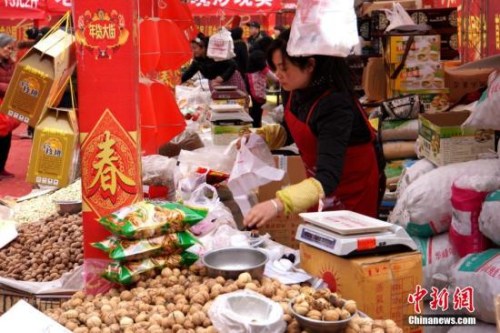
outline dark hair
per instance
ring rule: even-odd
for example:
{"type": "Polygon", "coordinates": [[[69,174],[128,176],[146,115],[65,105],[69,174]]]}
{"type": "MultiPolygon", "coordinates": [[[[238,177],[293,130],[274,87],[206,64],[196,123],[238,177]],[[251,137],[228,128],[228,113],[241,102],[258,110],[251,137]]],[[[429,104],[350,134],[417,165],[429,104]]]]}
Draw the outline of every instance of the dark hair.
{"type": "Polygon", "coordinates": [[[256,44],[254,48],[262,51],[266,54],[273,41],[273,38],[268,36],[262,36],[261,38],[257,39],[256,44]]]}
{"type": "Polygon", "coordinates": [[[345,59],[340,57],[327,56],[321,55],[306,56],[300,57],[290,56],[287,52],[287,45],[290,35],[290,31],[288,28],[277,37],[271,44],[267,52],[267,61],[270,67],[273,71],[277,71],[272,59],[273,55],[276,51],[280,51],[284,59],[286,59],[301,69],[305,69],[308,65],[311,58],[315,60],[315,67],[312,76],[311,83],[325,83],[336,91],[339,92],[354,92],[354,86],[351,79],[351,74],[349,68],[345,59]]]}
{"type": "Polygon", "coordinates": [[[236,27],[232,29],[231,30],[231,36],[233,40],[238,40],[242,39],[243,33],[243,29],[240,27],[236,27]]]}
{"type": "Polygon", "coordinates": [[[36,27],[32,27],[26,30],[25,33],[28,39],[31,40],[35,41],[35,43],[41,40],[51,29],[51,27],[46,26],[39,29],[36,27]]]}
{"type": "Polygon", "coordinates": [[[204,34],[200,32],[196,35],[198,36],[192,40],[191,39],[191,43],[196,44],[201,47],[205,49],[208,45],[209,37],[204,35],[204,34]]]}
{"type": "Polygon", "coordinates": [[[258,72],[262,70],[266,67],[267,63],[266,62],[266,55],[263,51],[259,50],[254,50],[256,51],[251,52],[249,56],[248,67],[247,71],[250,73],[258,72]]]}

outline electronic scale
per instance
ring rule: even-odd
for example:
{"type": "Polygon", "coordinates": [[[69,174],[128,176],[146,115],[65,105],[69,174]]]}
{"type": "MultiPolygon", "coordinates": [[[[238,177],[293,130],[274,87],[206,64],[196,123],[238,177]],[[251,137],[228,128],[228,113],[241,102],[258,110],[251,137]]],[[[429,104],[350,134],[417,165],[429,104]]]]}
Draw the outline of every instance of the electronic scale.
{"type": "Polygon", "coordinates": [[[416,244],[406,232],[403,227],[349,211],[328,211],[330,212],[306,213],[298,214],[306,223],[298,226],[296,235],[296,239],[300,241],[333,254],[340,256],[350,256],[360,254],[367,254],[371,253],[378,254],[388,252],[392,252],[414,250],[418,249],[416,244]]]}

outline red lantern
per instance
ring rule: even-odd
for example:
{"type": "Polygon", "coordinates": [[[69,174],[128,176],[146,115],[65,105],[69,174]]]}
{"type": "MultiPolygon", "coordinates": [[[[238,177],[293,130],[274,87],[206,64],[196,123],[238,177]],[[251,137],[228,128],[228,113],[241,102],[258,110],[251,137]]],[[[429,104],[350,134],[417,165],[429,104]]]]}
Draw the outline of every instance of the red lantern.
{"type": "Polygon", "coordinates": [[[153,99],[151,93],[151,81],[147,79],[141,79],[139,86],[140,114],[141,138],[141,151],[143,155],[155,154],[158,150],[156,139],[157,133],[155,114],[153,99]]]}
{"type": "Polygon", "coordinates": [[[156,17],[158,12],[158,5],[156,0],[140,0],[139,3],[139,17],[143,18],[147,18],[156,17]]]}
{"type": "Polygon", "coordinates": [[[158,3],[158,14],[159,18],[164,19],[168,19],[174,21],[182,30],[186,29],[193,24],[193,18],[189,9],[187,5],[182,3],[178,0],[163,0],[158,3]]]}
{"type": "Polygon", "coordinates": [[[151,86],[151,94],[153,101],[155,112],[157,131],[158,129],[157,140],[159,145],[165,144],[184,131],[186,124],[185,118],[180,111],[171,89],[164,84],[158,81],[154,81],[151,86]]]}
{"type": "Polygon", "coordinates": [[[149,73],[155,70],[158,65],[160,58],[160,46],[159,33],[158,20],[146,19],[141,21],[139,26],[140,34],[140,65],[142,73],[149,73]]]}
{"type": "Polygon", "coordinates": [[[160,58],[156,69],[159,71],[166,70],[175,70],[180,68],[184,64],[191,59],[192,55],[189,42],[185,37],[183,33],[177,25],[171,20],[161,19],[159,22],[158,28],[160,45],[160,58]]]}
{"type": "Polygon", "coordinates": [[[158,81],[153,81],[146,78],[142,78],[139,85],[140,107],[141,131],[141,150],[143,155],[156,154],[160,146],[166,143],[184,131],[186,124],[184,117],[178,107],[172,92],[167,86],[158,81]]]}

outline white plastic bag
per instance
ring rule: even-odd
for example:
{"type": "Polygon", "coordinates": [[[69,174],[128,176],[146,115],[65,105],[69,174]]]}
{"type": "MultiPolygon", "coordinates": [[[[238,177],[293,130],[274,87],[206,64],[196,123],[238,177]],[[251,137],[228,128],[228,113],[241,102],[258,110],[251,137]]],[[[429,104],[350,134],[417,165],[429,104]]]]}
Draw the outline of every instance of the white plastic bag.
{"type": "Polygon", "coordinates": [[[452,210],[451,201],[451,189],[453,182],[462,176],[491,175],[497,174],[500,170],[500,160],[476,160],[467,162],[450,164],[433,170],[421,176],[417,180],[410,184],[400,196],[389,218],[390,222],[403,226],[411,235],[423,237],[428,237],[435,234],[446,232],[449,228],[451,221],[452,210]]]}
{"type": "Polygon", "coordinates": [[[496,191],[489,194],[484,202],[482,206],[482,210],[479,219],[479,228],[482,234],[483,234],[495,243],[495,244],[500,246],[500,191],[496,191]]]}
{"type": "Polygon", "coordinates": [[[484,129],[500,130],[500,107],[499,109],[500,101],[500,71],[496,70],[489,75],[488,82],[488,89],[483,93],[474,110],[469,117],[463,124],[464,127],[472,127],[484,129]]]}
{"type": "Polygon", "coordinates": [[[298,0],[295,16],[291,26],[290,38],[287,47],[288,55],[295,56],[325,55],[332,56],[347,57],[359,42],[357,27],[357,20],[354,8],[354,0],[298,0]]]}
{"type": "Polygon", "coordinates": [[[415,25],[415,23],[410,16],[402,6],[400,3],[393,2],[393,10],[385,10],[387,18],[390,22],[388,26],[385,31],[387,32],[395,29],[401,26],[408,25],[415,25]]]}
{"type": "Polygon", "coordinates": [[[235,57],[234,48],[234,43],[230,33],[224,26],[220,31],[211,36],[209,40],[207,51],[207,56],[217,61],[221,61],[231,59],[235,57]]]}
{"type": "Polygon", "coordinates": [[[209,310],[209,316],[217,332],[222,333],[280,333],[285,332],[287,326],[283,318],[283,309],[279,304],[255,292],[248,290],[243,290],[218,296],[213,303],[209,310]]]}
{"type": "Polygon", "coordinates": [[[274,167],[274,160],[270,151],[267,145],[261,136],[256,134],[251,134],[248,139],[242,138],[241,142],[241,146],[238,152],[228,183],[228,187],[231,191],[235,200],[240,208],[243,216],[250,210],[251,206],[248,198],[248,194],[255,189],[272,181],[280,181],[284,176],[284,171],[274,167]]]}
{"type": "Polygon", "coordinates": [[[236,224],[230,211],[220,201],[215,187],[204,182],[193,191],[189,199],[185,200],[185,203],[190,206],[208,210],[207,217],[189,229],[197,236],[206,235],[221,223],[229,224],[236,229],[236,224]]]}
{"type": "Polygon", "coordinates": [[[217,171],[225,172],[229,173],[233,166],[236,156],[229,152],[227,154],[221,153],[213,147],[204,147],[193,151],[181,150],[178,159],[180,165],[179,166],[183,174],[187,174],[201,167],[217,171]]]}

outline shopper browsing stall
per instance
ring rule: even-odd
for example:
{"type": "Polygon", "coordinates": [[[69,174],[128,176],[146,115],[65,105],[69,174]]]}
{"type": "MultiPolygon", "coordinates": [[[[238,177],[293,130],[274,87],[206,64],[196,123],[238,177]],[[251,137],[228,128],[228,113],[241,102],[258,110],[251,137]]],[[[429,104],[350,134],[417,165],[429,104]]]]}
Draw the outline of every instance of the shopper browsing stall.
{"type": "MultiPolygon", "coordinates": [[[[14,63],[12,56],[15,46],[15,39],[8,35],[0,32],[0,104],[5,96],[8,86],[14,72],[14,63]]],[[[14,177],[13,174],[5,170],[5,167],[11,146],[12,132],[19,124],[19,122],[5,115],[0,115],[0,179],[14,177]]]]}
{"type": "Polygon", "coordinates": [[[258,130],[274,148],[285,143],[285,136],[289,136],[287,141],[294,140],[298,147],[309,178],[300,183],[288,187],[276,193],[276,198],[256,205],[247,215],[244,220],[244,225],[260,227],[280,213],[297,213],[311,209],[321,200],[322,210],[333,210],[346,209],[373,217],[377,216],[379,171],[374,143],[375,135],[361,107],[356,102],[349,76],[348,68],[343,58],[324,56],[294,57],[289,56],[286,49],[289,33],[285,32],[272,44],[268,54],[268,62],[280,81],[282,89],[290,93],[285,107],[285,126],[288,130],[274,126],[267,126],[258,130]]]}
{"type": "Polygon", "coordinates": [[[190,66],[182,76],[182,84],[190,79],[199,71],[203,76],[209,80],[210,88],[213,91],[213,87],[221,85],[235,85],[242,91],[246,92],[245,84],[241,75],[237,68],[237,63],[232,59],[220,61],[215,61],[207,56],[207,49],[209,38],[200,33],[195,39],[191,41],[191,50],[192,48],[194,58],[190,66]]]}

